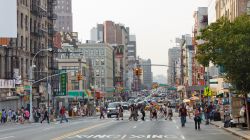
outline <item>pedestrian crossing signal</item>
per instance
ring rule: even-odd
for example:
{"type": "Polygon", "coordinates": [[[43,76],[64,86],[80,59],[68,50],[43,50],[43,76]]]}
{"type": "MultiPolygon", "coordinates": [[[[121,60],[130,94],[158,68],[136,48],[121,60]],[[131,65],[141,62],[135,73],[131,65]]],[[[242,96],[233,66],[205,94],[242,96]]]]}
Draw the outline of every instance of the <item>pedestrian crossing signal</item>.
{"type": "Polygon", "coordinates": [[[204,96],[207,97],[211,97],[212,96],[212,92],[210,88],[208,87],[207,86],[204,90],[204,96]]]}

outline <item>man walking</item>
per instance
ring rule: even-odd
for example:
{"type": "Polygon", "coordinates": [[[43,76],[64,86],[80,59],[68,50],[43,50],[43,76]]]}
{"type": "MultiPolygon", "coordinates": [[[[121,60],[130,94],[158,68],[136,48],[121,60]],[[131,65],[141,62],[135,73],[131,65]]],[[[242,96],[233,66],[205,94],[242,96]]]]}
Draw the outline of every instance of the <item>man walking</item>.
{"type": "Polygon", "coordinates": [[[60,113],[61,119],[60,123],[62,123],[65,118],[66,122],[68,122],[68,119],[67,119],[65,114],[66,112],[65,106],[62,106],[61,110],[60,108],[60,113]]]}
{"type": "Polygon", "coordinates": [[[42,121],[41,119],[41,123],[45,120],[47,120],[48,124],[49,122],[49,115],[47,109],[45,107],[44,111],[44,115],[42,121]]]}
{"type": "Polygon", "coordinates": [[[179,116],[181,117],[181,121],[182,127],[184,127],[186,122],[187,110],[184,105],[183,103],[181,107],[179,110],[179,116]]]}

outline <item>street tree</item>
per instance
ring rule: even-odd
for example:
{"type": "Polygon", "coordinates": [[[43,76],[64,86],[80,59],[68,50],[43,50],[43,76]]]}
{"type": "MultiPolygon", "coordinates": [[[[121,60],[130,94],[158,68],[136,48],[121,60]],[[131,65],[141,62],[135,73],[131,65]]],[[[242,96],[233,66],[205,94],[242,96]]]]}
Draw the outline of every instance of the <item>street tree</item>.
{"type": "MultiPolygon", "coordinates": [[[[247,94],[250,93],[250,17],[246,15],[238,16],[233,22],[224,17],[220,18],[216,22],[211,24],[206,28],[202,30],[200,36],[197,37],[198,40],[203,40],[204,43],[198,45],[198,49],[196,57],[199,63],[205,66],[208,66],[210,62],[218,66],[223,67],[225,74],[226,79],[232,83],[236,90],[243,94],[245,98],[245,103],[247,106],[247,94]]],[[[248,128],[250,129],[248,106],[247,109],[247,120],[248,128]]]]}

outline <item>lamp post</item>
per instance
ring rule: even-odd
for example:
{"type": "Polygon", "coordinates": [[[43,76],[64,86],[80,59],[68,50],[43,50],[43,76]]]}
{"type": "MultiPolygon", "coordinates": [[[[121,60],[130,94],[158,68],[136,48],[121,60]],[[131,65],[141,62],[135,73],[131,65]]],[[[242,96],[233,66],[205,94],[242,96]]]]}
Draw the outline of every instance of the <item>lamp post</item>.
{"type": "Polygon", "coordinates": [[[33,82],[32,84],[33,74],[34,60],[35,58],[40,52],[45,51],[52,51],[52,48],[47,48],[49,49],[42,49],[37,52],[32,59],[32,61],[31,65],[29,69],[29,75],[30,89],[30,94],[29,98],[30,102],[29,101],[30,107],[30,116],[29,120],[30,122],[33,121],[33,116],[32,107],[33,109],[32,103],[33,105],[32,100],[32,86],[33,82]]]}

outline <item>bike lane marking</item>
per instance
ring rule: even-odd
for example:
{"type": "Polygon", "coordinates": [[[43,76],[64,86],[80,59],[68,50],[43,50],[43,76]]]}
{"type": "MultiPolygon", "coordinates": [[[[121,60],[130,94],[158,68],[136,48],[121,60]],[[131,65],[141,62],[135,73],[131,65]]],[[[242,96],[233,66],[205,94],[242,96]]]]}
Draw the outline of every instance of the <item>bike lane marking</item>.
{"type": "Polygon", "coordinates": [[[105,122],[107,123],[103,123],[95,125],[85,128],[71,132],[68,133],[58,137],[51,139],[52,140],[60,140],[73,136],[81,133],[95,128],[105,125],[110,123],[112,122],[105,122]]]}

